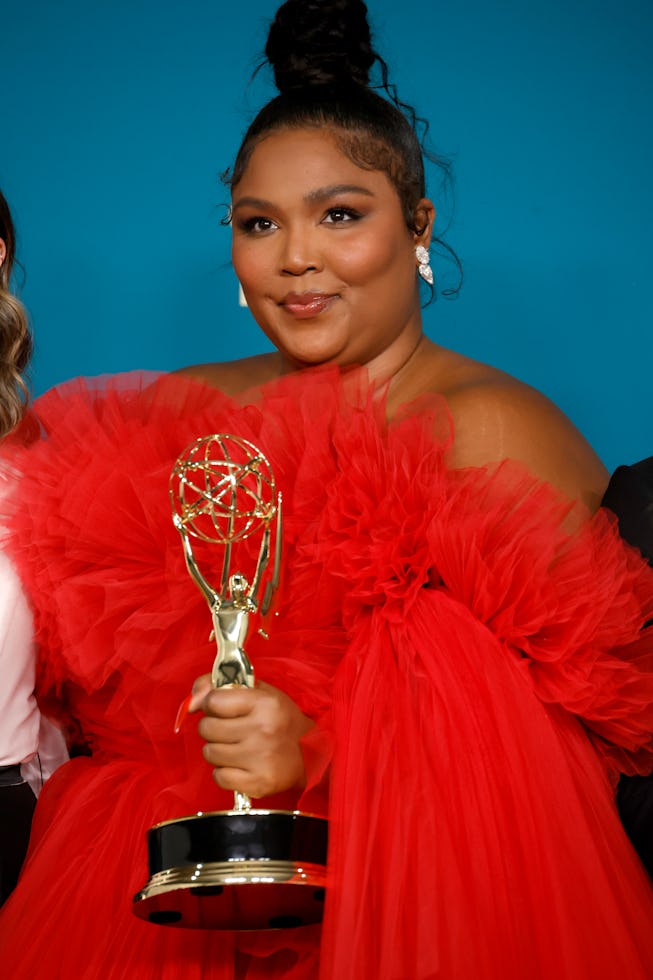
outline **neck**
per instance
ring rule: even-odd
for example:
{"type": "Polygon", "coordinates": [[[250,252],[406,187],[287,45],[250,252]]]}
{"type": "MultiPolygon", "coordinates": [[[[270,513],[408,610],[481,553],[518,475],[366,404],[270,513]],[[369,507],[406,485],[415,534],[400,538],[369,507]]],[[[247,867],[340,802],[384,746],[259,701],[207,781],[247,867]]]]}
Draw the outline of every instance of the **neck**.
{"type": "Polygon", "coordinates": [[[409,347],[400,351],[394,351],[389,349],[368,365],[370,380],[387,385],[391,391],[401,385],[403,379],[410,375],[415,363],[420,359],[423,349],[430,343],[426,336],[420,332],[409,347]]]}
{"type": "MultiPolygon", "coordinates": [[[[356,365],[340,364],[341,367],[355,366],[364,367],[367,371],[370,381],[383,386],[392,385],[408,373],[424,347],[432,344],[420,330],[409,337],[403,337],[367,362],[356,365]]],[[[302,364],[286,357],[279,350],[272,355],[273,361],[276,365],[275,371],[276,375],[284,375],[320,366],[319,364],[302,364]]],[[[324,362],[322,366],[329,364],[338,365],[338,360],[331,362],[324,362]]]]}

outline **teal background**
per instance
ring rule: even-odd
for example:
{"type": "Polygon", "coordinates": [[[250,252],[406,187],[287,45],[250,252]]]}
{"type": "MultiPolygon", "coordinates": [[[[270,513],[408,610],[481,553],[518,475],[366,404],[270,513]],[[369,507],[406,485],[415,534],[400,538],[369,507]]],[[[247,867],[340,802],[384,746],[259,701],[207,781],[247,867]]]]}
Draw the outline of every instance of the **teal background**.
{"type": "MultiPolygon", "coordinates": [[[[377,41],[403,97],[429,118],[434,148],[453,157],[457,183],[453,212],[433,180],[431,194],[451,225],[447,237],[464,261],[465,284],[457,301],[438,300],[425,311],[426,330],[433,339],[499,366],[544,390],[572,417],[611,466],[653,454],[650,400],[652,299],[650,230],[653,225],[653,137],[651,126],[653,11],[651,0],[568,0],[427,2],[423,0],[370,0],[368,6],[377,41]]],[[[242,356],[267,346],[248,313],[237,306],[237,288],[229,260],[229,230],[219,225],[227,195],[218,176],[230,164],[246,124],[271,91],[265,72],[248,84],[276,5],[270,0],[228,5],[204,0],[94,3],[78,0],[0,0],[0,44],[3,87],[0,136],[0,184],[11,204],[19,230],[19,254],[25,273],[21,291],[32,317],[37,345],[31,378],[36,393],[69,376],[135,368],[169,369],[189,363],[242,356]]]]}

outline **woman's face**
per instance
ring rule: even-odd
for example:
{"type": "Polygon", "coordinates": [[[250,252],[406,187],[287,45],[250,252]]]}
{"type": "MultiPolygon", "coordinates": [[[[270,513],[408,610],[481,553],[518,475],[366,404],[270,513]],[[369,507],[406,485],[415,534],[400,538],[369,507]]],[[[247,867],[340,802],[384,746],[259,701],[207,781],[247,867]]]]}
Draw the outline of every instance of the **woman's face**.
{"type": "MultiPolygon", "coordinates": [[[[390,376],[404,364],[421,337],[421,319],[416,274],[415,244],[426,243],[428,235],[418,237],[407,228],[397,192],[385,173],[361,169],[339,149],[334,137],[323,129],[306,129],[275,132],[257,145],[233,194],[233,263],[251,311],[260,326],[292,367],[331,363],[368,365],[373,376],[390,376]]],[[[434,208],[425,200],[421,205],[424,220],[431,224],[434,208]]]]}

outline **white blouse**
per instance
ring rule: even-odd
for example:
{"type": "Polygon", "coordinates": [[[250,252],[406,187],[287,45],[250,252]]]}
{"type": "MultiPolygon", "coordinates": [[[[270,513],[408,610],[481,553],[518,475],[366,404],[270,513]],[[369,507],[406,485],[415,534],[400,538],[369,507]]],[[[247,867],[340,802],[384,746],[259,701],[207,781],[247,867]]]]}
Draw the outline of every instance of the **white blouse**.
{"type": "Polygon", "coordinates": [[[69,757],[62,733],[53,723],[41,716],[34,694],[35,672],[35,652],[32,617],[27,600],[15,570],[6,555],[0,553],[0,766],[20,764],[23,776],[37,795],[43,783],[59,765],[69,757]]]}

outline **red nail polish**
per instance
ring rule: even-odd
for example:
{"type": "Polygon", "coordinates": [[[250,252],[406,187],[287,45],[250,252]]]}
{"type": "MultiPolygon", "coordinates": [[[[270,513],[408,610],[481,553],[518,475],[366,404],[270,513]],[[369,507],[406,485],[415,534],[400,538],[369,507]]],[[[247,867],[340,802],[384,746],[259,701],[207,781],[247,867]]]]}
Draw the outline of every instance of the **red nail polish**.
{"type": "Polygon", "coordinates": [[[175,734],[179,734],[184,721],[188,713],[188,711],[192,698],[192,694],[189,694],[181,703],[178,709],[174,725],[174,730],[175,734]]]}

